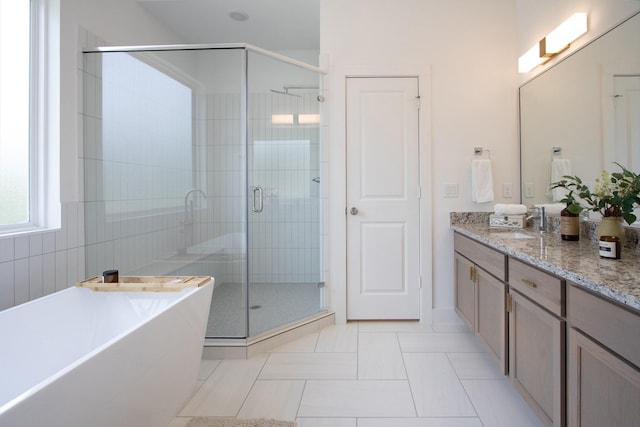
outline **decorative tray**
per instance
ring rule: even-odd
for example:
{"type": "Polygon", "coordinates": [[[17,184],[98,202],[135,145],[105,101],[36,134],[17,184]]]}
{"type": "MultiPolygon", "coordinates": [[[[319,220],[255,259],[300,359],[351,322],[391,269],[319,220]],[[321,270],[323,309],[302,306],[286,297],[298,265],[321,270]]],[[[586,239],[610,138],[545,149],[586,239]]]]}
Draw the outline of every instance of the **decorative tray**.
{"type": "Polygon", "coordinates": [[[174,292],[179,291],[185,288],[205,286],[212,278],[208,276],[121,276],[117,282],[111,283],[103,283],[103,276],[98,276],[76,283],[76,286],[91,289],[95,291],[112,292],[174,292]]]}

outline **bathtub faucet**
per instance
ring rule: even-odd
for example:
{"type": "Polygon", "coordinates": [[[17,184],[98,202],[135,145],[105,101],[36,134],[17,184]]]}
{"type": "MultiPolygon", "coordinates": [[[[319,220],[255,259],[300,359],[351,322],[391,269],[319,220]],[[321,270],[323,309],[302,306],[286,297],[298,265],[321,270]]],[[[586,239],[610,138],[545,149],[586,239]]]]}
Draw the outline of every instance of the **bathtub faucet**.
{"type": "Polygon", "coordinates": [[[184,221],[182,222],[183,230],[182,229],[183,237],[183,245],[178,248],[178,254],[185,254],[190,244],[192,244],[194,233],[193,227],[195,222],[194,213],[194,202],[198,192],[206,201],[207,197],[206,195],[201,189],[191,189],[185,194],[184,201],[184,221]],[[191,200],[189,200],[191,193],[196,193],[191,200]]]}
{"type": "MultiPolygon", "coordinates": [[[[207,197],[206,195],[202,190],[198,189],[190,189],[186,194],[184,198],[184,213],[185,215],[184,224],[193,224],[194,220],[194,209],[193,204],[194,200],[189,201],[189,196],[193,193],[197,193],[201,194],[206,201],[207,197]]],[[[194,198],[195,200],[195,195],[194,198]]]]}

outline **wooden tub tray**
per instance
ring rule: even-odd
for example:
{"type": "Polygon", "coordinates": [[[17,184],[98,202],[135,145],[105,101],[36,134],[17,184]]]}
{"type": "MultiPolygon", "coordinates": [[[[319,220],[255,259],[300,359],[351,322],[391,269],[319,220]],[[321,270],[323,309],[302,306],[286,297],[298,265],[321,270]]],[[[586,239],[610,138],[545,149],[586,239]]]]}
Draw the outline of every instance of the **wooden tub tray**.
{"type": "Polygon", "coordinates": [[[97,276],[75,284],[76,286],[90,289],[95,291],[110,292],[176,292],[185,288],[205,286],[212,278],[208,276],[120,276],[119,281],[115,283],[103,283],[103,276],[97,276]]]}

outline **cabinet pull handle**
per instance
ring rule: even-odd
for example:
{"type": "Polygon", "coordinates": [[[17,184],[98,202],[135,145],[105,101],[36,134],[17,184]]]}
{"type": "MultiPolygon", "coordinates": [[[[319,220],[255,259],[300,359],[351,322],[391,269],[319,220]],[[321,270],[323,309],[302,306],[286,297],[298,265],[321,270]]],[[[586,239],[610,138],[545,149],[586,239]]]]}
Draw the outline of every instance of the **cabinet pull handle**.
{"type": "Polygon", "coordinates": [[[469,268],[469,279],[470,281],[474,281],[474,268],[475,267],[471,266],[469,268]]]}
{"type": "Polygon", "coordinates": [[[537,284],[532,281],[531,281],[527,279],[522,279],[522,282],[526,285],[532,288],[537,288],[537,284]]]}

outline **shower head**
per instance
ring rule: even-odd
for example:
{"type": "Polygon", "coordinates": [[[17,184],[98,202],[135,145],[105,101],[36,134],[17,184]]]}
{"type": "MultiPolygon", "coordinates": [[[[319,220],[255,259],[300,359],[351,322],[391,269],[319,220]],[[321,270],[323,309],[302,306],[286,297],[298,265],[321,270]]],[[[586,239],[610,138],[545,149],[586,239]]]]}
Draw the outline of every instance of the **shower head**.
{"type": "Polygon", "coordinates": [[[284,86],[284,90],[278,90],[270,89],[270,91],[274,93],[279,94],[297,97],[301,97],[301,95],[290,93],[289,92],[289,88],[285,87],[284,86]]]}
{"type": "Polygon", "coordinates": [[[301,95],[289,92],[291,91],[289,90],[315,90],[319,89],[318,86],[306,85],[284,85],[282,90],[280,90],[270,89],[271,92],[279,94],[293,96],[297,97],[301,97],[301,95]]]}

